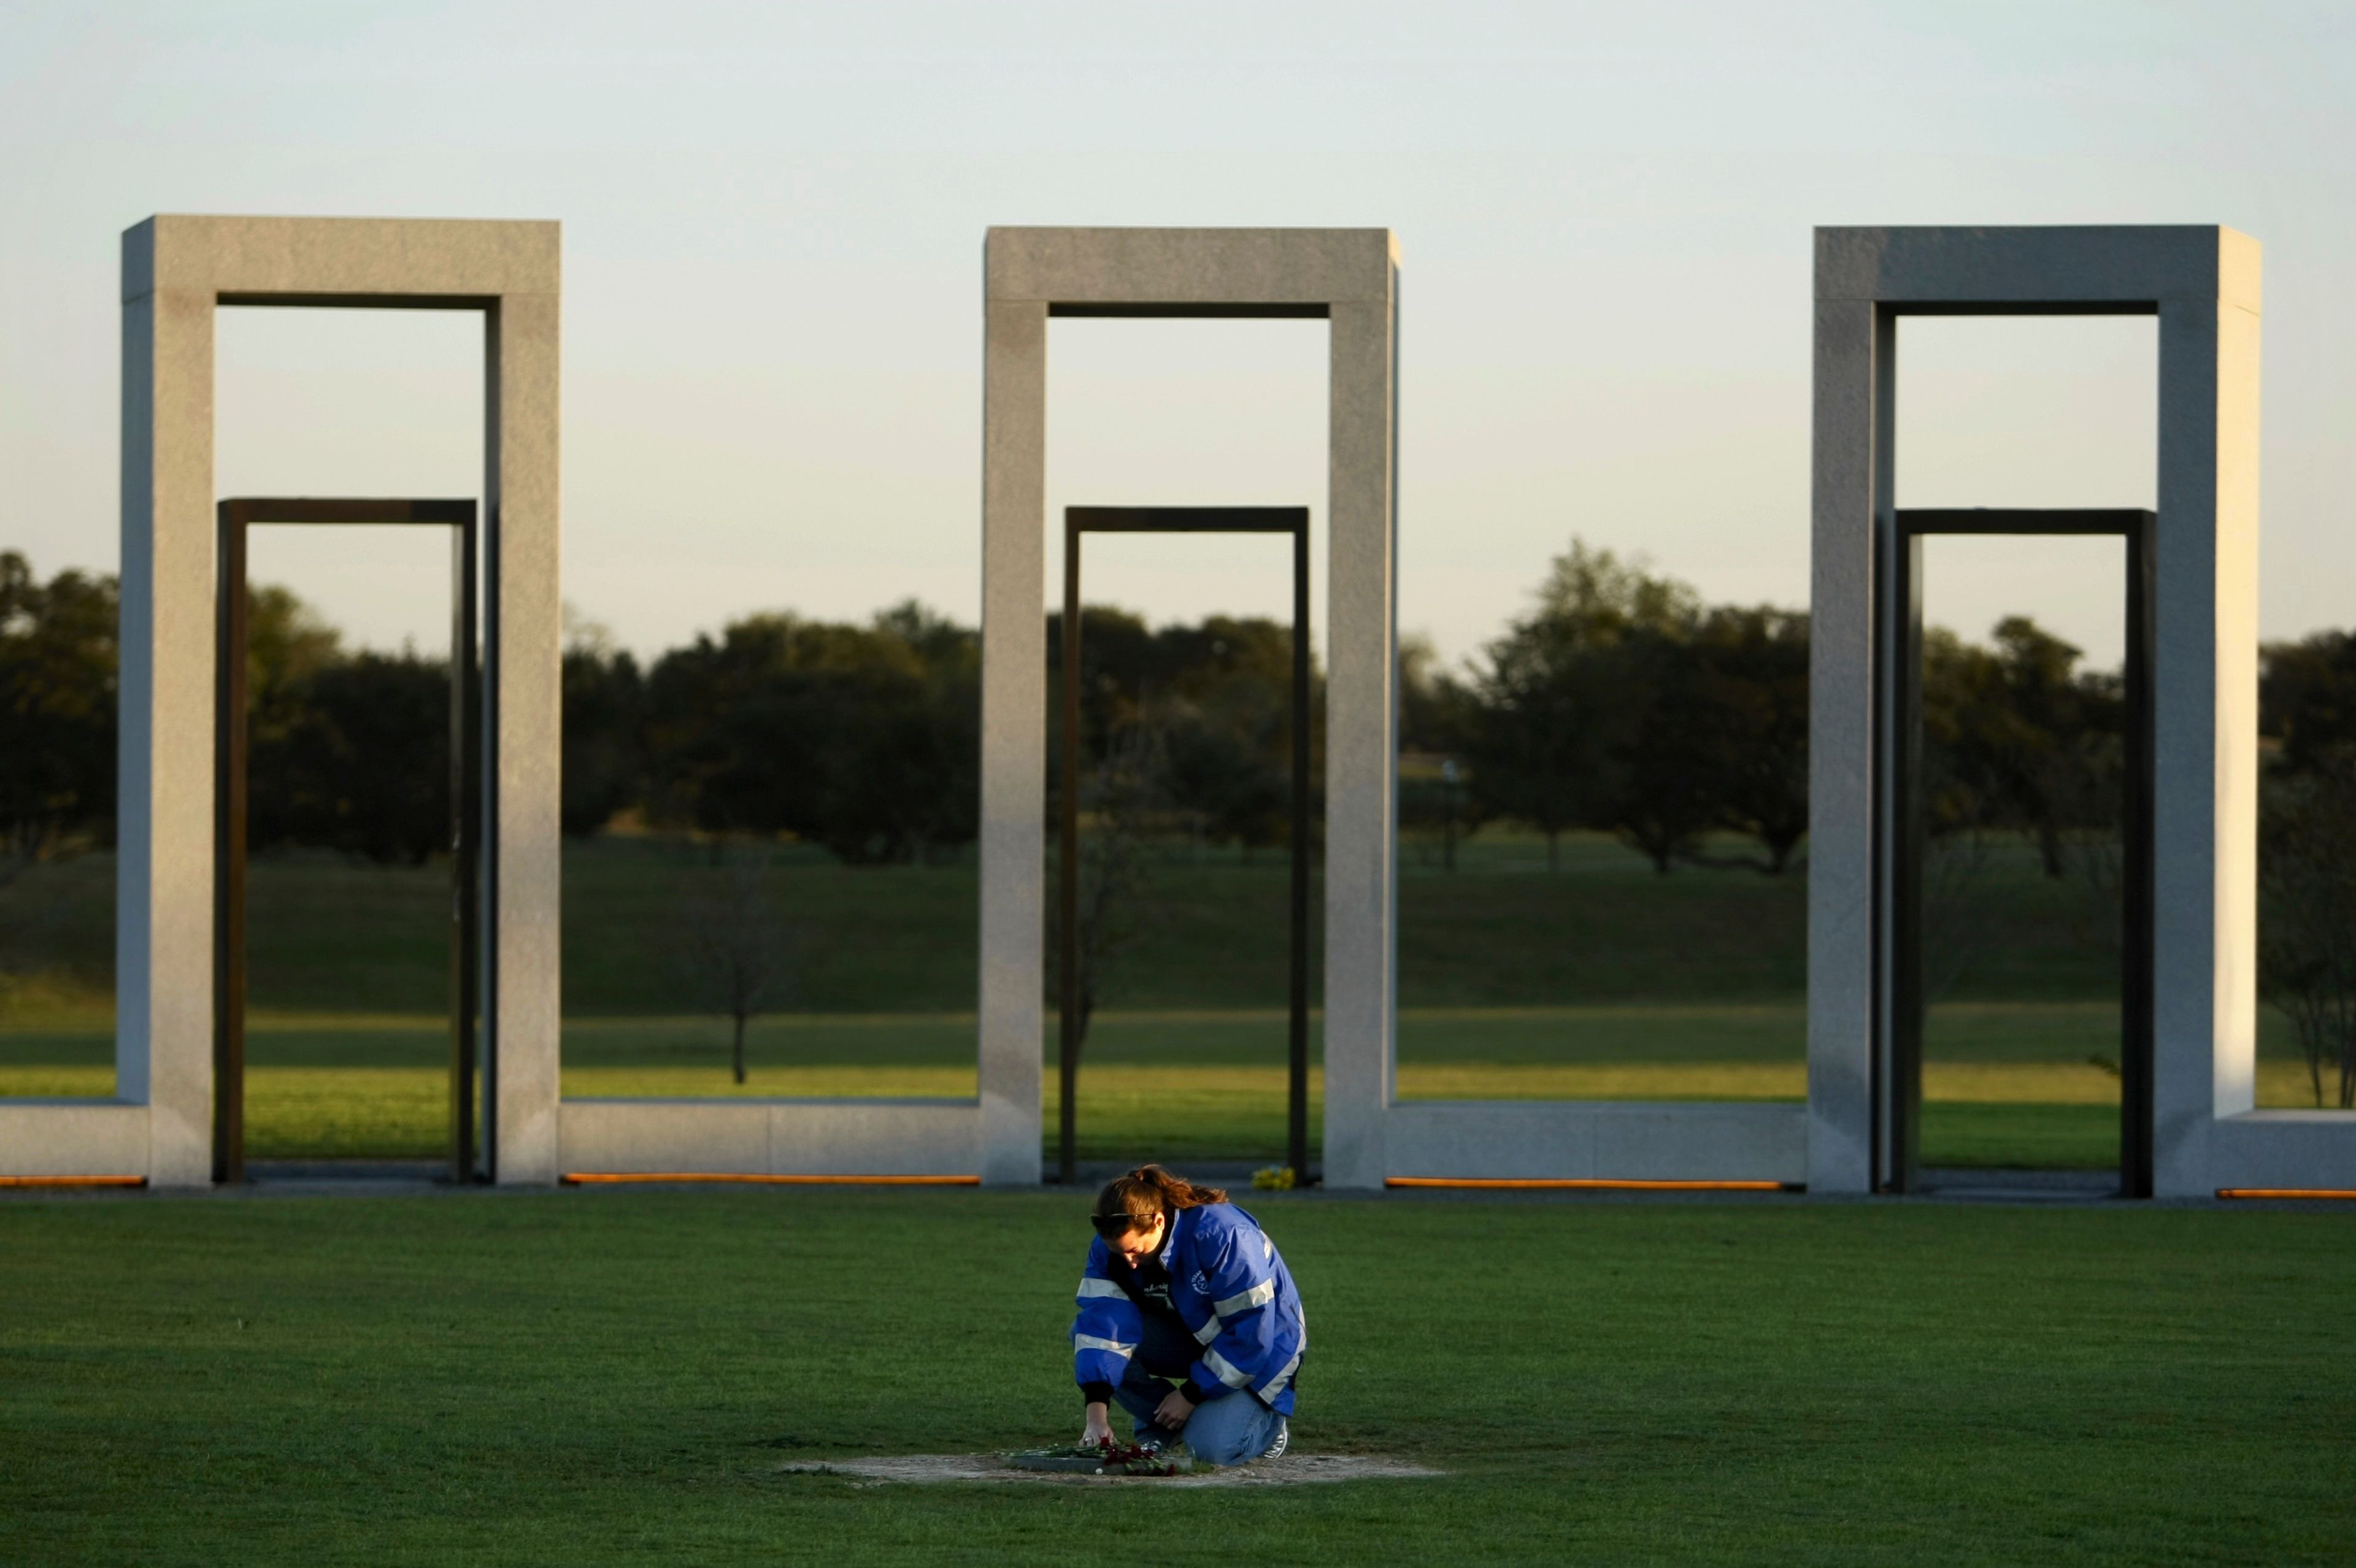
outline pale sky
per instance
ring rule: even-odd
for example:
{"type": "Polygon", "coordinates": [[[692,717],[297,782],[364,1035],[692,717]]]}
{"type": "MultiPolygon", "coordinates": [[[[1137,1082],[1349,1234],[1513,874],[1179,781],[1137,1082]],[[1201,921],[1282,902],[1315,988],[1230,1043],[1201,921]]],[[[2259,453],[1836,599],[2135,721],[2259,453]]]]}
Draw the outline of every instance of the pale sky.
{"type": "MultiPolygon", "coordinates": [[[[1494,635],[1572,534],[1652,559],[1718,599],[1805,603],[1811,226],[1822,223],[2224,222],[2265,245],[2264,630],[2270,638],[2355,623],[2356,286],[2356,8],[2343,4],[2138,4],[1140,5],[54,4],[10,0],[0,17],[0,533],[42,571],[116,563],[118,234],[153,211],[557,219],[564,222],[564,594],[647,652],[755,609],[854,617],[912,593],[964,620],[978,613],[981,236],[989,224],[1388,225],[1404,251],[1400,620],[1458,657],[1494,635]]],[[[1050,502],[1323,504],[1323,324],[1056,322],[1051,336],[1050,502]]],[[[479,341],[471,316],[224,311],[220,338],[218,479],[222,493],[474,495],[479,487],[479,341]]],[[[1906,505],[2150,505],[2155,341],[2148,320],[1910,321],[1901,342],[1900,500],[1906,505]]],[[[1933,616],[1975,635],[2018,610],[2115,659],[2119,639],[2115,549],[2046,541],[2027,557],[1943,544],[1932,557],[1933,616]]],[[[256,573],[291,582],[367,642],[443,638],[444,562],[430,540],[286,534],[257,545],[256,573]]],[[[1164,618],[1284,611],[1284,560],[1271,541],[1119,540],[1090,548],[1090,595],[1164,618]]]]}

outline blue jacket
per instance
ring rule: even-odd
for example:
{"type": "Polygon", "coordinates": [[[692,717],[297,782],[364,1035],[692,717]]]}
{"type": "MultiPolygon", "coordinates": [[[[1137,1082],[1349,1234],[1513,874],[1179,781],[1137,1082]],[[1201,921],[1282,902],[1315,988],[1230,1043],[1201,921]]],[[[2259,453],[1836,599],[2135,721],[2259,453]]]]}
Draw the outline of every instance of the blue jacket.
{"type": "MultiPolygon", "coordinates": [[[[1288,1417],[1294,1409],[1293,1381],[1306,1346],[1305,1319],[1297,1289],[1282,1257],[1249,1214],[1228,1202],[1177,1210],[1172,1216],[1160,1258],[1171,1279],[1171,1304],[1203,1351],[1188,1371],[1188,1397],[1198,1404],[1240,1388],[1288,1417]]],[[[1100,1237],[1092,1243],[1077,1292],[1078,1311],[1073,1325],[1076,1380],[1081,1386],[1119,1384],[1141,1340],[1144,1311],[1162,1309],[1145,1301],[1135,1270],[1100,1237]]]]}

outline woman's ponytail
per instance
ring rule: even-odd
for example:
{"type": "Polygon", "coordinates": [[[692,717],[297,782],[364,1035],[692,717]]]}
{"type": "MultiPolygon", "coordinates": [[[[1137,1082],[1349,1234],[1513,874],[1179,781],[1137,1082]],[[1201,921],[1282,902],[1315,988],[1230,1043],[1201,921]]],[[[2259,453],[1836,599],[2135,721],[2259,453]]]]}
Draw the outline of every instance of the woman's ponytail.
{"type": "Polygon", "coordinates": [[[1094,1206],[1093,1218],[1098,1232],[1115,1236],[1150,1228],[1157,1217],[1183,1209],[1226,1202],[1227,1195],[1224,1189],[1194,1184],[1156,1164],[1146,1164],[1111,1180],[1102,1189],[1094,1206]]]}

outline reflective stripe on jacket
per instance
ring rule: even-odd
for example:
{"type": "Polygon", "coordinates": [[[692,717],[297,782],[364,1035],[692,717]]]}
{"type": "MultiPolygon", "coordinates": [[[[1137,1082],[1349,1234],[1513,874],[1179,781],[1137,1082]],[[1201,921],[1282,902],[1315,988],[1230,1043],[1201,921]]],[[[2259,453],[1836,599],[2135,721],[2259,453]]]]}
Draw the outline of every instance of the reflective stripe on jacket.
{"type": "MultiPolygon", "coordinates": [[[[1249,1214],[1228,1202],[1175,1211],[1159,1258],[1171,1277],[1172,1306],[1203,1350],[1189,1371],[1190,1396],[1198,1403],[1231,1390],[1245,1390],[1281,1414],[1292,1413],[1295,1379],[1306,1344],[1305,1319],[1295,1284],[1280,1253],[1249,1214]]],[[[1076,1295],[1078,1310],[1072,1328],[1076,1382],[1119,1384],[1141,1338],[1143,1314],[1135,1271],[1101,1237],[1092,1243],[1076,1295]]]]}

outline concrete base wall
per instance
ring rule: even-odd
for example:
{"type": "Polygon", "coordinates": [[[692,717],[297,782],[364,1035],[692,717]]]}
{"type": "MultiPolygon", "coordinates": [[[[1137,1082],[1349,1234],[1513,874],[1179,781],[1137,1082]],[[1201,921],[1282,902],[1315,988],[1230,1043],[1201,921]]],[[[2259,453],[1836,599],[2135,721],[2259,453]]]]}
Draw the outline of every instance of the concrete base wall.
{"type": "MultiPolygon", "coordinates": [[[[1389,1109],[1386,1129],[1391,1175],[1461,1179],[1806,1181],[1807,1109],[1800,1104],[1577,1102],[1406,1102],[1389,1109]]],[[[745,1100],[566,1099],[559,1108],[562,1169],[639,1174],[669,1171],[731,1174],[958,1176],[984,1174],[980,1108],[974,1101],[919,1099],[745,1100]]],[[[2225,1188],[2356,1189],[2356,1114],[2279,1109],[2217,1118],[2207,1130],[2203,1181],[2177,1196],[2201,1197],[2225,1188]]],[[[119,1101],[29,1098],[0,1101],[0,1176],[147,1176],[151,1162],[148,1107],[119,1101]]]]}
{"type": "Polygon", "coordinates": [[[1807,1108],[1798,1104],[1553,1102],[1405,1102],[1390,1106],[1385,1129],[1389,1176],[1464,1179],[1805,1181],[1807,1174],[1807,1108]]]}
{"type": "Polygon", "coordinates": [[[120,1101],[27,1098],[0,1101],[0,1176],[80,1177],[85,1176],[148,1176],[151,1168],[149,1107],[120,1101]]]}
{"type": "Polygon", "coordinates": [[[2207,1128],[2207,1179],[2197,1197],[2221,1188],[2272,1188],[2356,1189],[2356,1113],[2326,1111],[2255,1111],[2218,1118],[2207,1128]]]}
{"type": "Polygon", "coordinates": [[[975,1101],[925,1099],[584,1099],[559,1102],[559,1162],[562,1172],[974,1176],[983,1174],[980,1106],[975,1101]]]}

